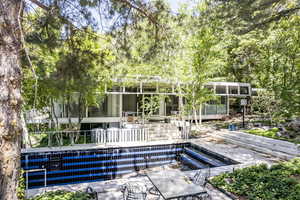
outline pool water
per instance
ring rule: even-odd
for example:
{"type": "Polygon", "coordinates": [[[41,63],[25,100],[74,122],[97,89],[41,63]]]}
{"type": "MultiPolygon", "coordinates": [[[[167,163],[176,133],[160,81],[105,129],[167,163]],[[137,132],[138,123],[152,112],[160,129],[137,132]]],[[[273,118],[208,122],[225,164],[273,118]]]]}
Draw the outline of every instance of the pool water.
{"type": "Polygon", "coordinates": [[[133,172],[159,166],[175,166],[183,170],[191,170],[237,164],[237,162],[231,159],[210,151],[204,148],[191,143],[179,143],[177,144],[155,145],[132,147],[105,148],[101,149],[76,150],[58,151],[52,151],[33,153],[23,153],[21,157],[21,165],[24,170],[33,170],[24,178],[28,178],[28,188],[37,188],[47,186],[51,186],[87,182],[111,180],[133,172]],[[45,177],[46,170],[46,179],[45,177]]]}

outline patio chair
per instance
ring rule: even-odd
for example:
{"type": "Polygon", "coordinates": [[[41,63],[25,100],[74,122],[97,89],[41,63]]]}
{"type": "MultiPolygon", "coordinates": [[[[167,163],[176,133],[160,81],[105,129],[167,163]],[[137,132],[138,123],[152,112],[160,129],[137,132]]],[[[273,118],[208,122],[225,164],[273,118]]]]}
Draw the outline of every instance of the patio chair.
{"type": "Polygon", "coordinates": [[[156,196],[155,200],[160,200],[161,198],[161,196],[158,190],[153,186],[149,188],[148,191],[149,193],[155,196],[156,196]]]}
{"type": "Polygon", "coordinates": [[[131,182],[124,184],[121,188],[121,190],[123,194],[123,200],[146,200],[147,192],[147,190],[144,184],[137,182],[131,182]]]}
{"type": "Polygon", "coordinates": [[[99,193],[103,193],[106,191],[101,187],[96,187],[88,186],[86,189],[86,193],[93,195],[94,198],[96,198],[96,200],[100,200],[99,196],[98,198],[99,193]]]}
{"type": "MultiPolygon", "coordinates": [[[[206,168],[208,169],[202,169],[198,170],[192,179],[193,183],[202,187],[205,188],[206,184],[208,183],[208,179],[210,176],[210,168],[206,168]]],[[[200,199],[202,200],[207,199],[211,199],[210,195],[207,192],[203,194],[197,196],[196,199],[200,199]]]]}

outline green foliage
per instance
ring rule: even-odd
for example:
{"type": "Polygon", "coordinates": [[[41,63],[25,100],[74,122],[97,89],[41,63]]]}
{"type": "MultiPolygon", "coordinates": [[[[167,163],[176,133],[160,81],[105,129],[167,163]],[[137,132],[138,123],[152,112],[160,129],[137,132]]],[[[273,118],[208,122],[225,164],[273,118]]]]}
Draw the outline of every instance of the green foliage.
{"type": "Polygon", "coordinates": [[[291,16],[296,15],[299,8],[299,3],[295,0],[288,1],[280,0],[271,0],[273,1],[265,0],[246,0],[240,1],[230,0],[226,1],[220,0],[208,0],[211,9],[210,11],[214,13],[214,17],[220,19],[227,28],[234,33],[239,35],[248,33],[254,30],[259,29],[264,30],[268,28],[274,23],[275,23],[281,19],[291,16]]]}
{"type": "Polygon", "coordinates": [[[144,111],[145,115],[146,113],[146,118],[150,118],[153,115],[159,110],[160,106],[160,102],[166,100],[166,97],[162,95],[155,95],[151,96],[145,96],[143,100],[144,103],[143,104],[141,107],[144,111]]]}
{"type": "Polygon", "coordinates": [[[211,180],[212,184],[227,191],[250,200],[271,200],[275,199],[280,200],[298,200],[300,196],[300,182],[299,177],[300,163],[300,159],[298,158],[290,161],[274,165],[270,168],[263,164],[251,167],[236,170],[232,173],[228,173],[220,175],[215,177],[211,180]]]}
{"type": "Polygon", "coordinates": [[[43,194],[30,199],[31,200],[89,200],[92,198],[86,193],[80,192],[76,192],[58,191],[50,191],[52,192],[47,192],[43,194]]]}
{"type": "Polygon", "coordinates": [[[18,184],[17,193],[18,200],[25,200],[25,180],[23,174],[24,176],[24,171],[22,170],[20,170],[20,176],[18,184]]]}
{"type": "Polygon", "coordinates": [[[252,98],[252,106],[251,108],[253,113],[256,114],[260,115],[262,119],[266,119],[270,120],[271,124],[274,119],[276,121],[281,120],[276,116],[280,116],[280,111],[281,111],[279,107],[280,105],[278,100],[276,100],[274,94],[268,91],[264,90],[260,91],[257,91],[258,95],[258,96],[252,98]]]}
{"type": "MultiPolygon", "coordinates": [[[[30,68],[24,70],[23,91],[25,109],[30,111],[35,105],[35,109],[53,114],[49,109],[45,109],[46,107],[51,108],[53,102],[67,102],[68,105],[72,105],[78,114],[79,121],[81,120],[86,107],[90,105],[98,105],[103,97],[104,93],[105,84],[110,82],[109,71],[114,58],[111,49],[110,37],[98,34],[88,27],[83,29],[75,29],[72,27],[64,26],[64,22],[57,16],[50,16],[41,12],[33,14],[29,14],[24,26],[29,26],[29,30],[26,40],[30,48],[31,60],[38,79],[37,86],[37,97],[35,94],[35,75],[30,68]]],[[[24,65],[30,65],[24,57],[24,65]]],[[[67,113],[70,113],[70,106],[67,106],[67,113]]]]}
{"type": "MultiPolygon", "coordinates": [[[[114,72],[119,75],[138,75],[159,76],[173,80],[188,80],[190,75],[189,69],[192,63],[192,52],[190,39],[193,35],[199,26],[199,23],[194,19],[190,12],[184,9],[177,16],[171,13],[169,6],[165,3],[159,3],[159,7],[155,13],[156,20],[159,25],[156,28],[151,25],[147,19],[139,21],[138,23],[122,27],[125,29],[118,29],[112,32],[116,46],[114,50],[117,57],[117,62],[114,68],[114,72]]],[[[152,1],[155,3],[161,1],[152,1]]]]}
{"type": "Polygon", "coordinates": [[[277,136],[277,132],[279,131],[278,128],[273,128],[269,130],[257,129],[247,130],[244,132],[248,133],[261,136],[267,137],[275,139],[283,140],[295,143],[300,143],[300,141],[294,139],[286,138],[282,136],[277,136]]]}
{"type": "MultiPolygon", "coordinates": [[[[73,145],[71,141],[71,135],[66,132],[64,134],[62,130],[62,132],[57,132],[51,133],[51,146],[68,146],[73,145]]],[[[29,134],[32,145],[32,147],[47,147],[49,144],[49,138],[48,134],[50,133],[42,133],[44,132],[38,134],[34,133],[29,134]]],[[[78,134],[77,139],[75,142],[76,144],[80,144],[91,143],[91,138],[89,134],[88,133],[85,137],[84,134],[78,134]]]]}
{"type": "Polygon", "coordinates": [[[299,26],[300,28],[299,12],[294,12],[300,8],[296,1],[283,1],[277,0],[273,1],[259,0],[238,2],[240,1],[215,1],[213,0],[208,3],[207,9],[202,16],[208,20],[214,20],[218,25],[218,32],[213,35],[221,39],[218,45],[223,52],[222,55],[224,66],[218,75],[224,77],[229,81],[248,82],[254,87],[264,88],[273,95],[277,105],[275,115],[281,117],[288,118],[300,115],[300,88],[300,73],[298,53],[300,48],[299,43],[299,26]]]}

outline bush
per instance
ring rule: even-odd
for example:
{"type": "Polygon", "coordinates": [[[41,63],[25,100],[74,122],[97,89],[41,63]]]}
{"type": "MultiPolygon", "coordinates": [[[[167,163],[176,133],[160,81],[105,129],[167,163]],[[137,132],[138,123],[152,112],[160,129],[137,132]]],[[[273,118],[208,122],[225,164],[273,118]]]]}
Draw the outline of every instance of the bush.
{"type": "Polygon", "coordinates": [[[243,197],[247,199],[254,200],[300,200],[300,158],[274,165],[269,168],[264,164],[247,168],[237,170],[232,173],[227,174],[223,174],[213,178],[211,181],[214,186],[221,188],[238,196],[243,197]]]}
{"type": "Polygon", "coordinates": [[[55,191],[47,192],[43,194],[30,199],[31,200],[89,200],[91,199],[90,195],[87,194],[82,192],[71,192],[63,191],[59,190],[61,191],[55,191]]]}
{"type": "Polygon", "coordinates": [[[25,180],[23,175],[24,173],[23,169],[22,171],[21,169],[20,173],[18,185],[17,191],[17,195],[19,200],[24,200],[25,198],[25,180]]]}
{"type": "Polygon", "coordinates": [[[271,138],[281,140],[283,140],[295,143],[299,143],[300,142],[293,139],[290,139],[285,137],[281,137],[277,136],[277,132],[280,130],[277,128],[273,128],[269,130],[258,129],[246,130],[245,132],[250,134],[262,136],[271,138]]]}

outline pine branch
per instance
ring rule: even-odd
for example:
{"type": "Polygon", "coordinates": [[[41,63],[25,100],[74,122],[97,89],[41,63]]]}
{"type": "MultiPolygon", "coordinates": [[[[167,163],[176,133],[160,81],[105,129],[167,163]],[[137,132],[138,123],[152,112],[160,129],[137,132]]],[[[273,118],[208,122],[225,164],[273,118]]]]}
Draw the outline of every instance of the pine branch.
{"type": "Polygon", "coordinates": [[[290,15],[290,14],[295,12],[299,10],[300,10],[300,7],[295,7],[290,9],[289,9],[278,12],[277,14],[261,22],[254,24],[250,26],[246,29],[239,32],[240,35],[248,33],[253,30],[260,27],[264,26],[274,21],[277,21],[286,16],[290,15]]]}

